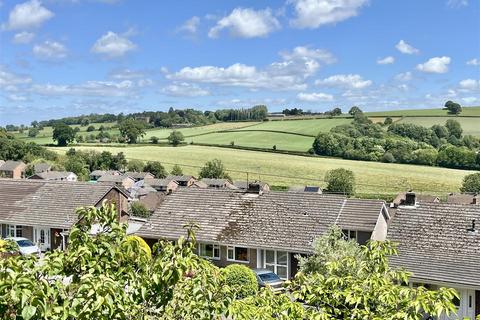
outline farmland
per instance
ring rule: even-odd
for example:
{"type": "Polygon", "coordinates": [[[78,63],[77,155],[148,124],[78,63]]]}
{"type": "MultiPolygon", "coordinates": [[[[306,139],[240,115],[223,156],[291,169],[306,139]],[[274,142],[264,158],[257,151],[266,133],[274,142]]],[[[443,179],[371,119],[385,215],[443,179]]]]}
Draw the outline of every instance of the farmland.
{"type": "MultiPolygon", "coordinates": [[[[260,179],[274,185],[284,186],[295,185],[325,185],[323,179],[326,171],[341,167],[349,169],[355,173],[357,181],[357,191],[360,195],[377,196],[391,196],[397,192],[413,188],[418,192],[434,194],[443,194],[458,190],[463,177],[472,172],[461,170],[457,170],[434,167],[345,160],[332,158],[308,157],[261,152],[189,145],[180,147],[141,146],[129,147],[103,147],[83,146],[75,148],[83,150],[109,151],[113,153],[124,152],[128,159],[155,160],[162,162],[168,171],[176,163],[181,165],[185,174],[198,174],[199,169],[206,161],[217,158],[223,161],[233,179],[246,180],[246,171],[250,172],[250,179],[260,179]]],[[[65,153],[69,148],[54,148],[49,148],[59,153],[65,153]]]]}

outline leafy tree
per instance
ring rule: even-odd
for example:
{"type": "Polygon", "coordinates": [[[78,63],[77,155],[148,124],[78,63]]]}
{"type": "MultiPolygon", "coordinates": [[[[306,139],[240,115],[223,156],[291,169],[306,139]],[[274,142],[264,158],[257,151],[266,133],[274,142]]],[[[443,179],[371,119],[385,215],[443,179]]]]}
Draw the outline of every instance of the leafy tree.
{"type": "Polygon", "coordinates": [[[150,139],[153,145],[154,144],[158,144],[159,142],[159,138],[155,136],[152,136],[150,139]]]}
{"type": "Polygon", "coordinates": [[[317,136],[314,141],[313,146],[315,153],[319,155],[332,156],[343,156],[344,151],[346,150],[349,143],[349,139],[345,136],[333,133],[326,133],[321,132],[317,136]]]}
{"type": "Polygon", "coordinates": [[[438,152],[437,163],[441,166],[450,168],[469,169],[476,169],[476,152],[464,147],[458,147],[449,145],[442,149],[438,152]]]}
{"type": "Polygon", "coordinates": [[[225,274],[226,284],[233,288],[234,292],[236,298],[241,299],[251,296],[256,295],[258,288],[258,284],[255,273],[251,269],[246,266],[238,264],[233,264],[228,266],[222,270],[225,274]]]}
{"type": "Polygon", "coordinates": [[[132,216],[137,217],[145,218],[149,218],[151,214],[150,214],[149,210],[145,207],[145,205],[138,201],[135,201],[131,203],[131,207],[130,208],[132,216]]]}
{"type": "Polygon", "coordinates": [[[64,165],[66,171],[70,171],[74,173],[78,176],[80,180],[88,180],[89,171],[86,163],[82,157],[78,156],[68,156],[66,160],[63,165],[64,165]]]}
{"type": "Polygon", "coordinates": [[[37,136],[39,134],[39,130],[35,127],[31,128],[28,131],[28,136],[33,138],[37,136]]]}
{"type": "Polygon", "coordinates": [[[355,116],[355,114],[359,113],[363,113],[363,112],[359,107],[355,106],[353,106],[348,112],[350,115],[355,116]]]}
{"type": "Polygon", "coordinates": [[[33,128],[37,128],[39,125],[38,121],[33,121],[32,120],[31,125],[33,128]]]}
{"type": "Polygon", "coordinates": [[[444,109],[448,110],[448,113],[457,115],[461,113],[462,112],[462,108],[461,105],[452,101],[447,101],[444,106],[444,109]]]}
{"type": "Polygon", "coordinates": [[[122,170],[127,166],[128,162],[126,159],[125,155],[123,152],[119,152],[114,156],[112,160],[110,169],[115,170],[122,170]]]}
{"type": "Polygon", "coordinates": [[[204,166],[201,170],[199,174],[199,178],[205,178],[226,179],[230,179],[229,175],[226,173],[226,169],[221,160],[217,159],[213,159],[213,160],[206,162],[204,166]]]}
{"type": "Polygon", "coordinates": [[[431,128],[435,134],[438,138],[448,138],[449,134],[449,131],[445,126],[441,125],[437,125],[439,124],[432,126],[431,128]]]}
{"type": "Polygon", "coordinates": [[[390,117],[386,117],[384,121],[384,125],[387,126],[391,125],[393,123],[393,119],[390,117]]]}
{"type": "Polygon", "coordinates": [[[95,127],[93,125],[89,125],[91,126],[88,126],[86,130],[87,132],[91,132],[95,131],[95,127]]]}
{"type": "Polygon", "coordinates": [[[174,130],[175,131],[171,132],[167,139],[168,139],[169,143],[175,146],[179,145],[180,144],[184,141],[184,136],[182,133],[182,132],[174,130]]]}
{"type": "Polygon", "coordinates": [[[412,163],[424,165],[434,166],[436,164],[438,155],[438,151],[437,150],[432,148],[427,148],[429,149],[419,149],[414,151],[413,154],[413,158],[412,163]]]}
{"type": "Polygon", "coordinates": [[[137,172],[142,172],[144,168],[144,164],[143,161],[134,159],[129,161],[128,160],[127,169],[128,171],[137,172]]]}
{"type": "Polygon", "coordinates": [[[463,178],[462,187],[459,189],[463,192],[476,193],[480,193],[480,173],[474,173],[472,174],[467,175],[463,178]]]}
{"type": "Polygon", "coordinates": [[[330,114],[333,116],[338,116],[342,114],[342,112],[341,108],[337,107],[335,108],[334,109],[330,111],[330,114]]]}
{"type": "Polygon", "coordinates": [[[164,178],[166,177],[168,173],[167,172],[161,163],[157,161],[150,161],[152,162],[147,162],[147,163],[143,169],[144,171],[152,173],[156,178],[164,178]]]}
{"type": "Polygon", "coordinates": [[[448,130],[450,136],[453,136],[459,139],[462,137],[463,129],[461,128],[461,124],[457,121],[452,119],[448,119],[446,122],[446,125],[445,125],[448,130]]]}
{"type": "Polygon", "coordinates": [[[327,183],[327,192],[342,193],[348,195],[353,195],[355,191],[355,177],[353,172],[349,170],[342,168],[337,168],[339,169],[334,169],[326,172],[325,179],[327,183]]]}
{"type": "Polygon", "coordinates": [[[181,167],[177,164],[175,164],[172,169],[171,171],[171,175],[178,176],[179,176],[183,175],[183,171],[181,167]]]}
{"type": "Polygon", "coordinates": [[[144,123],[140,121],[131,118],[127,118],[119,124],[119,130],[122,136],[126,139],[129,144],[133,144],[137,142],[137,139],[144,136],[146,132],[144,123]]]}
{"type": "Polygon", "coordinates": [[[53,132],[52,140],[57,141],[58,146],[67,146],[67,145],[75,140],[75,136],[76,134],[73,128],[63,123],[59,123],[54,127],[53,132]]]}
{"type": "MultiPolygon", "coordinates": [[[[352,257],[360,261],[362,258],[362,254],[360,246],[353,240],[345,240],[341,230],[338,226],[331,226],[327,233],[315,239],[313,243],[313,255],[307,256],[296,256],[299,262],[300,270],[306,274],[320,273],[326,276],[329,274],[328,264],[332,262],[341,261],[345,258],[352,257]]],[[[355,270],[344,269],[340,266],[338,275],[343,274],[355,273],[355,270]]]]}

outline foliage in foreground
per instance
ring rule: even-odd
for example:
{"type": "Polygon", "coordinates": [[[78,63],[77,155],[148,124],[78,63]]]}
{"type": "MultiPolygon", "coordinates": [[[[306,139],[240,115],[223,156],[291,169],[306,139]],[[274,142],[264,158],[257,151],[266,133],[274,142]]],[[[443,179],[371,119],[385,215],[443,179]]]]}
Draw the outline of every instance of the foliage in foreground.
{"type": "Polygon", "coordinates": [[[104,204],[100,209],[89,207],[78,210],[80,222],[71,229],[68,251],[55,251],[47,254],[43,262],[39,263],[35,256],[0,259],[0,319],[9,319],[219,319],[399,319],[422,319],[422,310],[435,315],[454,309],[451,301],[456,293],[451,289],[429,291],[421,287],[417,289],[399,285],[408,281],[408,273],[391,269],[388,265],[387,257],[397,252],[390,242],[374,242],[360,248],[362,259],[353,259],[348,256],[325,262],[324,272],[299,273],[292,282],[287,284],[287,294],[274,294],[268,289],[262,289],[255,295],[235,300],[235,289],[227,283],[224,273],[217,267],[195,254],[196,247],[193,227],[188,228],[188,238],[180,238],[174,245],[170,241],[162,240],[154,245],[152,257],[147,253],[142,242],[126,235],[126,226],[117,222],[117,214],[113,206],[104,204]],[[98,232],[94,235],[89,234],[94,223],[99,225],[98,232]],[[342,270],[357,270],[345,274],[342,270]]]}
{"type": "Polygon", "coordinates": [[[234,293],[237,298],[243,298],[255,295],[258,289],[258,285],[255,273],[251,269],[244,265],[237,264],[233,264],[228,266],[222,270],[225,276],[227,285],[231,287],[234,293]]]}

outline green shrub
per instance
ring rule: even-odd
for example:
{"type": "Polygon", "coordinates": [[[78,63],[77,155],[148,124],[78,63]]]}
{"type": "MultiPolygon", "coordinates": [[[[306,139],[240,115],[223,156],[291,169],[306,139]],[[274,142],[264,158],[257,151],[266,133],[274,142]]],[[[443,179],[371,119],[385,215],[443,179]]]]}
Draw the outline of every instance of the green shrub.
{"type": "Polygon", "coordinates": [[[258,285],[255,273],[251,269],[246,266],[237,264],[232,264],[223,269],[226,280],[227,285],[231,287],[234,291],[237,298],[242,299],[247,297],[256,295],[258,289],[258,285]]]}

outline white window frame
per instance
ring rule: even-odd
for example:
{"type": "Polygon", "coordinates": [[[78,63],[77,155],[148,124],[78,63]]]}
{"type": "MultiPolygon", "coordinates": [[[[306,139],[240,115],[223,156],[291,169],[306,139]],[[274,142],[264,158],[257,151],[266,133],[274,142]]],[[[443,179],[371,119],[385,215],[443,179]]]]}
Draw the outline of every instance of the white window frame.
{"type": "Polygon", "coordinates": [[[23,237],[23,229],[21,225],[12,224],[8,224],[7,227],[7,236],[10,237],[23,237]],[[19,230],[21,234],[19,235],[17,235],[17,233],[19,230]]]}
{"type": "Polygon", "coordinates": [[[247,247],[228,246],[227,249],[227,261],[237,262],[240,263],[244,263],[248,264],[250,261],[250,249],[247,247]],[[235,252],[237,248],[247,249],[247,260],[236,260],[235,257],[236,256],[235,252]],[[233,254],[233,258],[230,258],[230,252],[234,253],[233,254]]]}
{"type": "Polygon", "coordinates": [[[342,229],[342,234],[345,240],[354,240],[358,242],[358,232],[355,230],[346,229],[342,229]]]}
{"type": "Polygon", "coordinates": [[[290,275],[290,255],[288,251],[280,250],[266,250],[268,249],[264,250],[263,258],[263,262],[264,268],[267,268],[267,264],[269,266],[273,266],[274,270],[274,273],[278,275],[277,268],[278,267],[286,268],[287,272],[287,276],[286,278],[278,276],[282,279],[288,279],[290,275]],[[281,251],[279,252],[285,252],[287,256],[287,260],[286,265],[278,263],[278,256],[277,252],[281,251]],[[274,262],[272,263],[267,263],[267,251],[270,251],[274,253],[274,262]]]}
{"type": "Polygon", "coordinates": [[[216,244],[206,243],[199,243],[198,246],[198,255],[203,258],[214,260],[220,260],[221,258],[221,253],[220,246],[216,244]],[[212,249],[213,255],[214,256],[210,256],[202,255],[202,246],[206,246],[209,245],[213,246],[213,251],[212,249]],[[218,256],[215,256],[215,252],[218,252],[218,256]]]}

